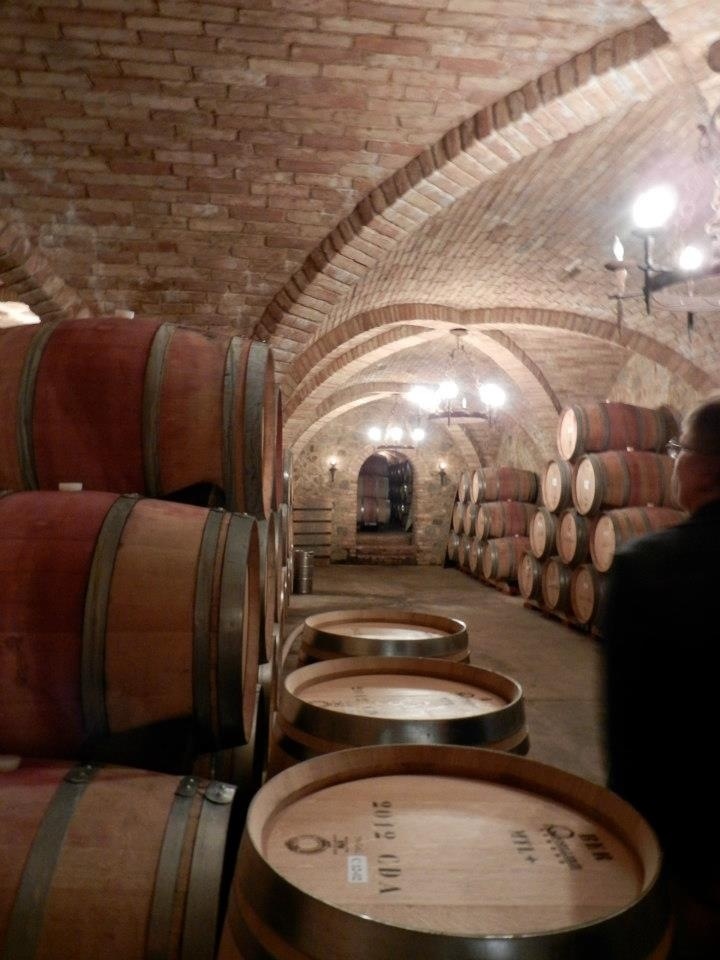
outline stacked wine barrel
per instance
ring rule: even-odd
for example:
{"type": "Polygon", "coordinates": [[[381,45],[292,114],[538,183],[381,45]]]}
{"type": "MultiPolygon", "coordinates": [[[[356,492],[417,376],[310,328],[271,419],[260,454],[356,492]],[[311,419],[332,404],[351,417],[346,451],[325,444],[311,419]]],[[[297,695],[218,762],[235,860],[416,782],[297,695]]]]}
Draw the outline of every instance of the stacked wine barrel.
{"type": "Polygon", "coordinates": [[[408,529],[411,521],[410,515],[413,491],[413,474],[412,465],[408,459],[388,464],[389,488],[389,496],[391,507],[391,517],[396,520],[403,529],[408,529]]]}
{"type": "Polygon", "coordinates": [[[447,547],[447,558],[465,572],[487,582],[512,590],[517,579],[519,560],[529,548],[527,532],[536,508],[535,504],[538,493],[538,475],[532,471],[506,466],[478,468],[473,473],[465,472],[460,477],[453,509],[447,547]]]}
{"type": "Polygon", "coordinates": [[[233,337],[208,338],[194,331],[152,321],[100,317],[12,328],[0,333],[0,571],[4,585],[0,601],[0,818],[9,825],[0,868],[0,939],[7,957],[54,955],[53,942],[71,943],[74,958],[188,957],[215,960],[223,918],[224,888],[238,849],[236,822],[261,784],[267,760],[269,716],[263,679],[278,647],[287,601],[291,465],[283,453],[280,404],[271,353],[265,344],[233,337]]]}
{"type": "Polygon", "coordinates": [[[557,430],[558,458],[547,463],[541,482],[542,502],[529,529],[530,551],[521,561],[518,582],[521,593],[528,603],[577,625],[599,631],[607,575],[616,549],[629,539],[679,522],[685,516],[674,500],[672,489],[672,461],[665,453],[666,442],[678,431],[677,421],[667,408],[652,409],[613,401],[568,406],[560,412],[557,430]]]}
{"type": "Polygon", "coordinates": [[[389,497],[390,483],[388,468],[388,462],[385,457],[375,453],[365,461],[361,468],[358,478],[357,513],[357,522],[360,527],[373,527],[378,528],[387,524],[391,517],[391,506],[389,497]]]}

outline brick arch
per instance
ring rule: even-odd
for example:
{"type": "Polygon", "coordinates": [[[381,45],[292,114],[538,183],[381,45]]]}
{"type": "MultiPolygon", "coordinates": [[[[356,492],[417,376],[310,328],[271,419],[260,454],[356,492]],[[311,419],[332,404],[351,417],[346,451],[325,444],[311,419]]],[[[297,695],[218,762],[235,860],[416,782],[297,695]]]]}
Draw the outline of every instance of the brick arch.
{"type": "MultiPolygon", "coordinates": [[[[687,69],[658,23],[653,19],[608,39],[495,102],[455,128],[372,191],[309,255],[304,263],[272,301],[256,325],[253,336],[270,341],[276,335],[297,341],[298,331],[306,341],[311,323],[320,328],[340,301],[351,292],[356,283],[414,230],[511,165],[640,101],[650,99],[674,83],[688,82],[687,69]]],[[[279,351],[277,365],[280,374],[290,362],[279,351]]]]}
{"type": "MultiPolygon", "coordinates": [[[[283,388],[292,394],[286,410],[292,412],[304,398],[302,371],[312,366],[315,357],[322,357],[339,348],[342,344],[371,330],[398,324],[420,324],[424,327],[446,328],[450,326],[509,328],[516,326],[535,326],[570,331],[616,344],[663,366],[699,392],[708,392],[720,386],[720,376],[714,377],[673,349],[642,333],[625,328],[621,332],[613,322],[568,311],[504,307],[500,308],[462,310],[440,304],[406,303],[389,305],[357,314],[335,327],[309,346],[298,357],[283,381],[283,388]]],[[[486,331],[500,344],[500,339],[495,331],[486,331]]],[[[335,370],[342,366],[341,359],[335,356],[335,370]]]]}

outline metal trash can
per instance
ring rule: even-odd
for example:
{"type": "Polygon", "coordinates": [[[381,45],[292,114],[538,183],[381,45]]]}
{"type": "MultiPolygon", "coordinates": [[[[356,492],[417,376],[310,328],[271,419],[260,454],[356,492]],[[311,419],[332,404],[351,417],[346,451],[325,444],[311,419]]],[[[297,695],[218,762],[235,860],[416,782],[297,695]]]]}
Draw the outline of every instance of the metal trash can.
{"type": "Polygon", "coordinates": [[[296,594],[308,594],[312,593],[313,568],[313,559],[314,555],[313,551],[300,549],[295,549],[293,552],[294,563],[293,568],[293,592],[296,594]]]}

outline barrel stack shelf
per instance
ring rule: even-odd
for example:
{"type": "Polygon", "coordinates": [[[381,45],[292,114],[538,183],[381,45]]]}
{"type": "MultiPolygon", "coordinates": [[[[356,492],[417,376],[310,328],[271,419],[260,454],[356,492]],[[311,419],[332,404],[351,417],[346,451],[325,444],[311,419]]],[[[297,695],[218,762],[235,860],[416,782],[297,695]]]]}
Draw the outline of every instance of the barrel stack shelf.
{"type": "Polygon", "coordinates": [[[447,561],[480,582],[513,595],[518,593],[517,578],[520,559],[529,549],[528,528],[535,511],[538,492],[538,475],[533,471],[508,466],[486,467],[479,466],[472,472],[463,472],[459,480],[451,517],[451,525],[446,548],[447,561]]]}
{"type": "Polygon", "coordinates": [[[541,481],[541,502],[529,528],[530,549],[520,562],[518,584],[526,606],[599,637],[608,575],[616,549],[633,537],[674,525],[686,516],[674,501],[671,486],[672,462],[665,452],[666,443],[678,430],[677,420],[669,407],[649,408],[607,401],[566,406],[560,413],[556,433],[558,457],[546,464],[541,481]]]}

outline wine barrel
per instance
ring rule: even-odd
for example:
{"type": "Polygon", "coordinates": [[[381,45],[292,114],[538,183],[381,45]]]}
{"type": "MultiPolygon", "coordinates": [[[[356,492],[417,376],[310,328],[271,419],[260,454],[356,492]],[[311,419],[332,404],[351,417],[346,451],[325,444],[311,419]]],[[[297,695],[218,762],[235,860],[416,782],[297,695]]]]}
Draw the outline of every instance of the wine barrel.
{"type": "Polygon", "coordinates": [[[390,483],[388,477],[375,474],[366,474],[360,473],[358,479],[358,496],[362,499],[367,498],[388,499],[390,483]]]}
{"type": "Polygon", "coordinates": [[[447,559],[455,563],[458,561],[458,557],[460,540],[460,535],[452,529],[448,536],[446,551],[447,559]]]}
{"type": "Polygon", "coordinates": [[[478,508],[476,522],[476,530],[477,536],[486,539],[518,535],[526,536],[528,530],[528,526],[536,508],[533,504],[520,501],[506,500],[504,501],[487,501],[480,504],[478,508]]]}
{"type": "Polygon", "coordinates": [[[611,567],[616,549],[633,538],[655,531],[673,526],[684,520],[687,515],[683,511],[661,507],[643,507],[639,506],[609,510],[598,517],[590,544],[590,551],[593,564],[599,572],[607,572],[611,567]]]}
{"type": "Polygon", "coordinates": [[[471,499],[471,484],[472,478],[471,474],[464,470],[460,475],[458,483],[456,498],[460,503],[465,503],[471,499]]]}
{"type": "Polygon", "coordinates": [[[507,466],[497,467],[487,467],[477,471],[477,502],[484,501],[513,500],[528,502],[536,502],[538,490],[538,478],[536,472],[507,466]]]}
{"type": "Polygon", "coordinates": [[[225,508],[265,518],[271,510],[278,441],[273,356],[267,344],[235,337],[209,337],[190,329],[151,320],[102,317],[82,320],[58,320],[35,327],[16,327],[0,332],[0,487],[15,489],[56,489],[62,481],[82,481],[84,489],[183,498],[183,493],[204,485],[223,490],[225,508]]]}
{"type": "Polygon", "coordinates": [[[283,450],[282,473],[282,491],[280,499],[276,509],[279,509],[281,504],[285,504],[292,508],[294,499],[293,482],[293,456],[291,448],[283,450]]]}
{"type": "Polygon", "coordinates": [[[486,542],[482,558],[482,571],[485,579],[492,580],[513,581],[517,579],[518,564],[523,553],[531,547],[528,537],[514,536],[491,539],[486,542]]]}
{"type": "Polygon", "coordinates": [[[629,506],[662,506],[677,507],[672,488],[673,461],[667,456],[649,452],[631,451],[607,451],[600,453],[587,454],[578,461],[574,486],[574,501],[577,511],[584,515],[597,513],[601,508],[613,508],[629,506]]]}
{"type": "Polygon", "coordinates": [[[263,957],[267,960],[352,960],[414,958],[425,960],[576,960],[590,957],[617,960],[665,960],[669,951],[671,927],[660,849],[655,834],[637,811],[609,790],[559,769],[511,753],[455,745],[412,745],[359,747],[314,757],[269,779],[257,794],[246,820],[220,948],[220,960],[263,957]]]}
{"type": "Polygon", "coordinates": [[[267,662],[272,655],[273,637],[273,628],[277,618],[277,579],[280,570],[279,557],[280,542],[277,512],[271,511],[267,519],[258,521],[259,562],[260,629],[259,662],[267,662]]]}
{"type": "Polygon", "coordinates": [[[556,525],[556,542],[557,552],[560,558],[565,564],[572,566],[583,562],[590,557],[590,544],[597,520],[595,517],[587,517],[580,514],[573,508],[568,508],[562,512],[556,525]]]}
{"type": "Polygon", "coordinates": [[[570,581],[572,569],[566,565],[557,557],[550,557],[544,564],[541,576],[541,584],[543,603],[547,609],[554,612],[567,614],[571,613],[570,581]]]}
{"type": "Polygon", "coordinates": [[[529,526],[529,536],[530,548],[535,557],[542,561],[555,553],[558,517],[543,507],[539,507],[533,516],[529,526]]]}
{"type": "Polygon", "coordinates": [[[572,504],[572,492],[574,473],[573,467],[567,460],[554,460],[548,462],[545,468],[541,483],[542,504],[551,512],[559,512],[572,504]]]}
{"type": "Polygon", "coordinates": [[[452,530],[457,534],[461,534],[463,530],[465,511],[465,501],[456,500],[453,507],[451,521],[452,530]]]}
{"type": "Polygon", "coordinates": [[[363,497],[358,500],[358,521],[363,524],[385,524],[390,520],[391,510],[390,500],[371,497],[363,497]]]}
{"type": "Polygon", "coordinates": [[[529,744],[521,685],[505,675],[474,666],[439,659],[367,657],[336,659],[306,666],[288,673],[281,684],[274,736],[271,744],[268,776],[272,776],[288,766],[317,755],[351,747],[391,743],[451,743],[527,754],[529,744]]]}
{"type": "Polygon", "coordinates": [[[527,600],[537,601],[541,599],[542,595],[541,578],[542,566],[541,561],[536,558],[530,550],[523,553],[518,564],[518,569],[517,578],[519,591],[523,598],[527,600]]]}
{"type": "Polygon", "coordinates": [[[425,612],[378,608],[352,610],[341,610],[311,615],[305,619],[301,633],[301,655],[305,662],[344,657],[372,656],[435,657],[452,660],[463,660],[469,656],[469,643],[466,625],[463,621],[425,612]]]}
{"type": "Polygon", "coordinates": [[[0,607],[0,750],[28,756],[97,758],[143,766],[156,762],[154,752],[189,736],[198,747],[210,749],[247,741],[255,708],[259,635],[259,559],[257,521],[249,516],[181,504],[100,492],[38,492],[18,492],[0,498],[0,576],[6,601],[0,607]],[[148,750],[153,762],[143,760],[148,750]]]}
{"type": "Polygon", "coordinates": [[[580,623],[588,624],[601,619],[606,592],[606,576],[598,571],[592,564],[581,564],[572,570],[570,578],[570,602],[573,615],[580,623]]]}
{"type": "Polygon", "coordinates": [[[468,502],[464,504],[465,509],[464,510],[462,531],[469,537],[474,537],[476,530],[476,521],[478,510],[478,505],[469,500],[468,502]]]}
{"type": "Polygon", "coordinates": [[[215,960],[224,916],[224,905],[237,850],[232,824],[236,790],[228,784],[119,767],[78,766],[39,760],[23,760],[16,770],[0,773],[0,820],[3,825],[2,857],[0,861],[0,944],[4,944],[3,958],[18,960],[34,957],[80,960],[142,960],[149,958],[215,960]]]}
{"type": "Polygon", "coordinates": [[[482,557],[486,542],[478,537],[471,538],[468,554],[468,566],[471,573],[476,576],[480,575],[482,571],[482,557]]]}
{"type": "Polygon", "coordinates": [[[469,571],[470,557],[469,558],[472,537],[462,533],[460,536],[460,540],[458,550],[458,565],[461,570],[469,571]]]}
{"type": "Polygon", "coordinates": [[[678,433],[678,422],[667,407],[652,409],[620,402],[595,402],[587,404],[566,406],[560,413],[557,430],[557,445],[562,458],[572,461],[587,452],[630,449],[644,451],[663,452],[668,440],[678,433]]]}

